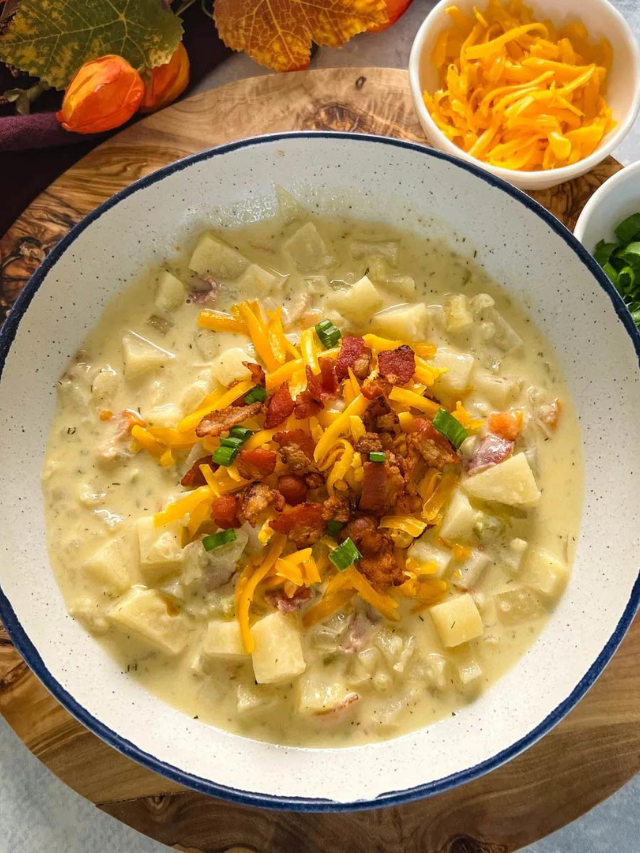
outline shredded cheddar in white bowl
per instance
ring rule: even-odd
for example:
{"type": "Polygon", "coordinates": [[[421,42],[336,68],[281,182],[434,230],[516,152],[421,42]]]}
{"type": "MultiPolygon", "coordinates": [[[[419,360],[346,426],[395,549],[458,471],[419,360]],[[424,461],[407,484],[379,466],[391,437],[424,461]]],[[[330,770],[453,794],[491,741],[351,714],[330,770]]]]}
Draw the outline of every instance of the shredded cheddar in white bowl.
{"type": "Polygon", "coordinates": [[[519,0],[491,0],[481,8],[465,0],[455,4],[442,0],[427,18],[417,36],[410,61],[410,79],[415,107],[430,141],[445,151],[475,162],[524,189],[542,189],[583,174],[604,158],[628,131],[636,115],[640,98],[640,64],[637,47],[623,17],[605,0],[587,0],[582,4],[561,4],[538,0],[528,5],[519,0]]]}

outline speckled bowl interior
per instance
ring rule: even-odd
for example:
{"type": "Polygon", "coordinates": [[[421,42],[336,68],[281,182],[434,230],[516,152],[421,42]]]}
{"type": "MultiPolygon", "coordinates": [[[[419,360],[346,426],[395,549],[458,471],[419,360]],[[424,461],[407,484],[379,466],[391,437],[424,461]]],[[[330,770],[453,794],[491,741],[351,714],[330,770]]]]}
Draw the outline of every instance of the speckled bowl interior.
{"type": "Polygon", "coordinates": [[[639,595],[640,536],[638,532],[640,433],[632,426],[640,422],[639,339],[612,287],[586,252],[557,221],[524,195],[467,163],[420,146],[388,139],[344,134],[302,133],[246,141],[205,152],[156,172],[116,196],[84,220],[53,251],[29,284],[0,335],[0,518],[4,519],[0,550],[0,615],[21,653],[45,685],[76,717],[110,744],[158,772],[207,793],[269,807],[324,810],[390,804],[440,791],[478,776],[518,753],[552,727],[588,689],[613,653],[635,613],[639,595]],[[54,406],[56,380],[104,307],[134,275],[172,255],[176,244],[202,228],[268,215],[275,210],[275,184],[280,184],[317,211],[355,215],[445,237],[465,236],[456,248],[464,255],[475,252],[487,271],[522,303],[556,349],[580,416],[585,464],[584,516],[572,581],[539,640],[503,679],[465,710],[430,727],[385,743],[335,750],[312,750],[278,747],[229,734],[182,715],[131,681],[66,611],[47,559],[40,477],[45,444],[54,406]]]}

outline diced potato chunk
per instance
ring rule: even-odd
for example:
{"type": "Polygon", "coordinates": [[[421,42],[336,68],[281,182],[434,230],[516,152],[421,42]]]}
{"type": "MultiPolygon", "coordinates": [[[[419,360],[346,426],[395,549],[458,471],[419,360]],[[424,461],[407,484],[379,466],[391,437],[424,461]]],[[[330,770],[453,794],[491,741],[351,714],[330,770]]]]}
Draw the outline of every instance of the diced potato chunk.
{"type": "Polygon", "coordinates": [[[357,260],[374,257],[382,257],[393,266],[397,266],[399,251],[399,243],[396,241],[377,241],[353,240],[351,244],[351,253],[353,258],[357,260]]]}
{"type": "Polygon", "coordinates": [[[194,272],[200,275],[216,279],[229,280],[236,280],[249,265],[249,262],[239,251],[211,233],[205,233],[199,239],[189,262],[189,268],[194,272]]]}
{"type": "Polygon", "coordinates": [[[221,659],[236,659],[248,656],[243,647],[239,623],[235,620],[231,621],[211,620],[208,624],[202,647],[202,653],[206,658],[221,659]]]}
{"type": "Polygon", "coordinates": [[[333,265],[335,260],[329,251],[322,237],[313,223],[309,222],[300,228],[284,243],[283,247],[297,268],[301,273],[314,273],[319,272],[333,265]]]}
{"type": "Polygon", "coordinates": [[[536,549],[530,554],[521,577],[523,583],[537,592],[548,598],[556,598],[562,591],[567,581],[568,575],[567,565],[543,549],[536,549]]]}
{"type": "Polygon", "coordinates": [[[454,352],[442,346],[437,351],[430,363],[439,368],[446,368],[446,372],[442,373],[435,382],[433,388],[436,393],[441,392],[448,394],[457,394],[465,391],[469,385],[470,375],[475,362],[473,356],[467,354],[454,352]]]}
{"type": "Polygon", "coordinates": [[[124,372],[126,379],[134,378],[148,371],[161,367],[171,360],[175,358],[174,354],[156,345],[147,339],[132,332],[128,332],[123,335],[122,342],[124,362],[124,372]]]}
{"type": "Polygon", "coordinates": [[[252,625],[251,632],[256,646],[252,655],[255,678],[258,683],[278,683],[290,680],[301,674],[306,668],[299,631],[293,618],[276,611],[252,625]]]}
{"type": "Polygon", "coordinates": [[[375,256],[368,261],[368,275],[371,280],[378,284],[384,285],[396,292],[401,294],[406,297],[412,297],[415,292],[415,280],[411,276],[400,274],[390,273],[383,257],[375,256]]]}
{"type": "Polygon", "coordinates": [[[138,518],[136,525],[138,535],[140,558],[140,567],[145,580],[150,583],[155,583],[176,572],[180,569],[183,556],[183,550],[181,546],[181,527],[178,521],[159,527],[155,527],[153,516],[138,518]]]}
{"type": "Polygon", "coordinates": [[[483,671],[481,666],[470,649],[464,647],[449,653],[454,673],[454,677],[459,687],[464,690],[467,689],[480,687],[479,682],[483,675],[483,671]]]}
{"type": "Polygon", "coordinates": [[[237,713],[243,716],[248,716],[258,710],[264,711],[268,707],[276,705],[278,700],[278,696],[266,692],[265,688],[258,688],[251,685],[239,684],[237,688],[237,713]]]}
{"type": "Polygon", "coordinates": [[[479,550],[474,550],[470,556],[459,567],[454,573],[453,580],[453,584],[458,587],[464,589],[469,589],[475,587],[490,561],[489,555],[479,550]]]}
{"type": "Polygon", "coordinates": [[[463,481],[462,485],[467,494],[484,501],[497,502],[512,506],[533,506],[537,504],[541,495],[525,454],[519,453],[492,467],[478,474],[468,477],[463,481]]]}
{"type": "Polygon", "coordinates": [[[432,562],[436,564],[436,569],[434,576],[440,578],[445,574],[452,558],[451,551],[440,548],[434,545],[425,538],[420,538],[415,540],[408,550],[408,556],[414,559],[420,564],[424,564],[432,562]]]}
{"type": "Polygon", "coordinates": [[[470,310],[467,297],[463,294],[453,294],[447,301],[445,305],[445,328],[448,333],[458,333],[468,330],[473,324],[473,316],[470,310]]]}
{"type": "Polygon", "coordinates": [[[538,598],[529,590],[525,588],[518,588],[499,593],[494,596],[500,621],[505,625],[510,626],[538,618],[544,615],[544,611],[538,598]]]}
{"type": "Polygon", "coordinates": [[[245,379],[250,376],[250,371],[243,362],[250,362],[252,360],[244,349],[238,347],[234,347],[222,352],[211,362],[211,371],[213,376],[221,385],[230,386],[233,382],[245,379]]]}
{"type": "Polygon", "coordinates": [[[147,423],[153,426],[167,428],[175,427],[177,423],[181,420],[183,416],[182,409],[174,403],[167,403],[162,405],[151,408],[145,414],[145,419],[147,423]]]}
{"type": "Polygon", "coordinates": [[[162,313],[170,313],[176,310],[183,304],[186,294],[186,289],[182,281],[170,272],[166,270],[162,270],[158,277],[155,301],[156,308],[162,313]]]}
{"type": "Polygon", "coordinates": [[[489,404],[499,410],[505,410],[517,398],[520,388],[520,382],[517,378],[498,375],[476,365],[472,374],[471,383],[475,390],[476,394],[485,398],[489,404]]]}
{"type": "MultiPolygon", "coordinates": [[[[427,334],[428,326],[428,309],[423,303],[395,307],[376,314],[372,319],[372,328],[377,332],[389,338],[410,341],[424,340],[427,334]]],[[[360,316],[365,317],[366,313],[360,316]]]]}
{"type": "Polygon", "coordinates": [[[336,291],[327,296],[327,305],[349,319],[356,322],[361,321],[377,311],[383,305],[383,300],[375,286],[366,275],[359,280],[348,290],[336,291]]]}
{"type": "Polygon", "coordinates": [[[445,512],[440,531],[440,535],[445,539],[456,541],[468,541],[473,535],[473,528],[481,516],[480,512],[471,505],[468,498],[462,490],[458,488],[454,492],[445,512]]]}
{"type": "Polygon", "coordinates": [[[125,542],[114,538],[98,548],[93,553],[83,564],[84,571],[96,582],[110,591],[122,594],[132,583],[132,559],[125,542]]]}
{"type": "Polygon", "coordinates": [[[356,694],[348,687],[342,674],[336,666],[314,668],[308,671],[299,679],[297,687],[297,705],[299,713],[309,715],[320,715],[332,712],[356,698],[356,694]]]}
{"type": "Polygon", "coordinates": [[[276,185],[275,189],[278,203],[280,216],[284,224],[288,224],[302,218],[308,213],[300,202],[291,194],[286,190],[280,186],[276,185]]]}
{"type": "Polygon", "coordinates": [[[483,623],[477,607],[471,595],[467,593],[447,600],[428,609],[443,644],[447,647],[454,647],[480,636],[483,632],[483,623]]]}
{"type": "Polygon", "coordinates": [[[149,643],[153,647],[167,654],[177,654],[185,648],[187,637],[187,627],[182,615],[170,615],[166,601],[156,590],[134,587],[107,610],[107,617],[117,628],[133,633],[149,643]]]}
{"type": "Polygon", "coordinates": [[[524,540],[520,538],[515,538],[510,542],[504,557],[503,565],[510,574],[517,575],[521,571],[523,558],[529,544],[524,540]]]}
{"type": "Polygon", "coordinates": [[[238,286],[246,290],[252,297],[256,296],[261,297],[268,294],[280,280],[279,277],[256,264],[250,264],[242,274],[238,280],[238,286]]]}

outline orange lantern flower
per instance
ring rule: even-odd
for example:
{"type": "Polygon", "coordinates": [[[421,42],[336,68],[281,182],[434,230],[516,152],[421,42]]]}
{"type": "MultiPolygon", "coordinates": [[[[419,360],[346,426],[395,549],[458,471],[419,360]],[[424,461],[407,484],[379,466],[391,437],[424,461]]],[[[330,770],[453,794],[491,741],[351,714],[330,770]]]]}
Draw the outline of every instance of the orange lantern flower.
{"type": "Polygon", "coordinates": [[[168,105],[180,96],[190,81],[190,64],[187,52],[182,42],[176,50],[168,63],[154,68],[149,72],[145,87],[144,95],[140,107],[141,112],[152,112],[168,105]]]}
{"type": "Polygon", "coordinates": [[[138,72],[123,58],[117,55],[108,55],[83,64],[67,88],[65,93],[61,110],[56,115],[65,130],[81,133],[95,133],[109,130],[119,126],[128,120],[138,109],[144,93],[144,84],[138,72]]]}

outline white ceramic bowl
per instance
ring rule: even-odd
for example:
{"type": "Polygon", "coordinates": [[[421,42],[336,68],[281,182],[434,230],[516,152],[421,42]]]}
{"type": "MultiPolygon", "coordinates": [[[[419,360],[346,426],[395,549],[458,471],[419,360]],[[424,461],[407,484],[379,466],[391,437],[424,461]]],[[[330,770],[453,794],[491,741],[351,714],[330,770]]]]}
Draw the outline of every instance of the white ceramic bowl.
{"type": "Polygon", "coordinates": [[[108,743],[150,768],[203,792],[265,807],[314,810],[336,810],[392,804],[438,792],[487,772],[527,747],[561,719],[592,684],[616,648],[637,609],[639,594],[640,541],[637,522],[640,482],[628,460],[640,458],[640,434],[628,426],[640,420],[640,338],[612,286],[586,251],[555,218],[519,191],[461,160],[410,142],[348,134],[298,133],[238,142],[187,158],[140,180],[99,207],[56,246],[28,284],[0,334],[0,517],[3,525],[0,546],[0,615],[12,638],[34,672],[71,713],[108,743]],[[343,749],[296,749],[257,742],[218,730],[163,704],[126,674],[66,611],[47,559],[40,478],[45,444],[54,407],[56,381],[105,306],[133,276],[173,255],[174,247],[202,228],[268,215],[275,209],[275,184],[283,185],[316,211],[357,215],[439,237],[465,236],[455,247],[465,256],[473,255],[526,309],[556,350],[578,410],[584,447],[586,483],[584,495],[567,495],[568,500],[584,500],[584,517],[572,580],[539,640],[504,678],[472,705],[433,726],[388,742],[343,749]]]}
{"type": "MultiPolygon", "coordinates": [[[[593,41],[604,36],[609,39],[613,50],[613,61],[607,80],[607,100],[617,124],[592,154],[575,164],[547,171],[527,172],[494,167],[469,155],[448,139],[436,125],[424,103],[423,96],[424,91],[434,92],[438,87],[438,74],[431,61],[432,51],[438,35],[452,24],[444,10],[452,4],[452,0],[440,0],[426,18],[417,34],[412,47],[409,64],[409,75],[412,98],[421,124],[430,143],[437,148],[473,163],[524,190],[538,190],[551,187],[586,173],[610,154],[629,132],[636,118],[640,104],[640,53],[633,33],[623,16],[606,0],[524,0],[539,18],[552,20],[559,25],[572,20],[581,20],[586,26],[593,41]]],[[[456,0],[455,6],[470,14],[475,5],[482,10],[486,7],[475,0],[456,0]]]]}
{"type": "Polygon", "coordinates": [[[602,239],[609,241],[615,240],[614,229],[623,220],[632,214],[640,211],[640,161],[622,169],[606,181],[591,197],[585,206],[576,223],[574,234],[589,252],[593,252],[596,245],[602,239]]]}

